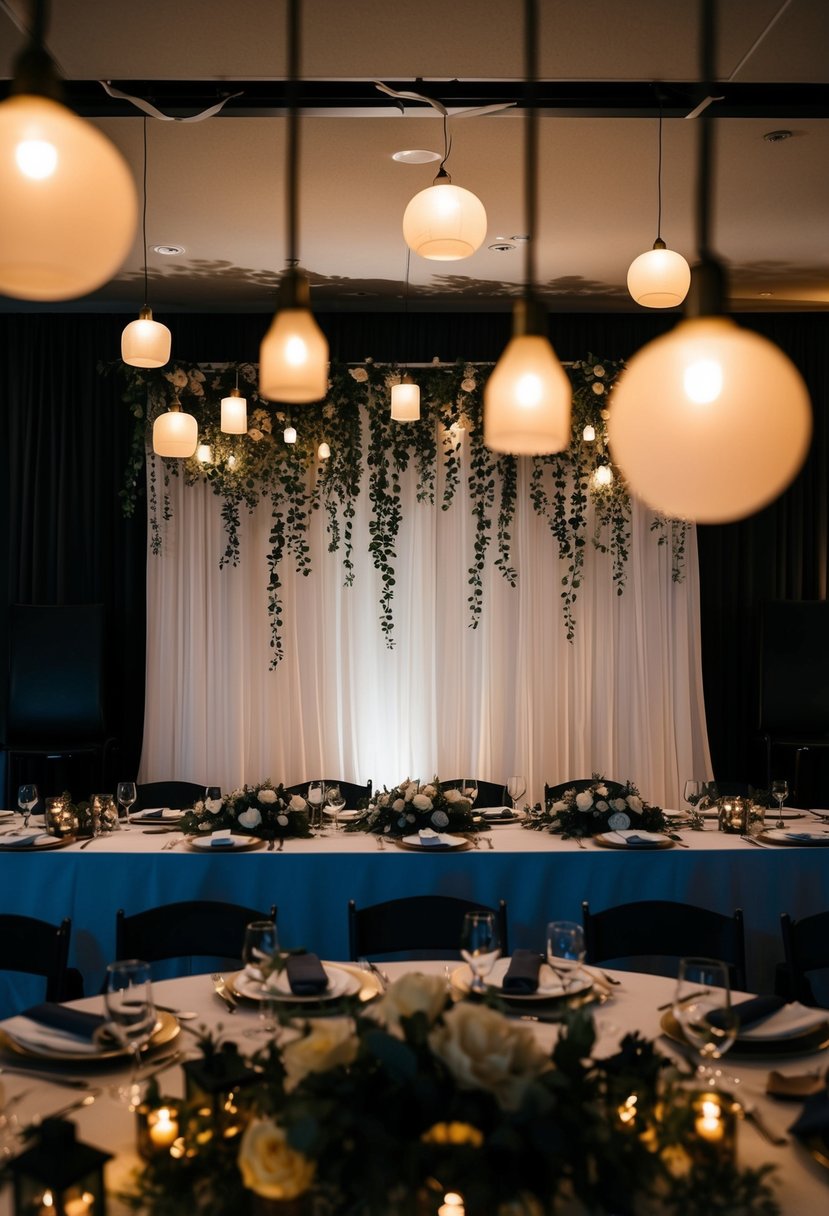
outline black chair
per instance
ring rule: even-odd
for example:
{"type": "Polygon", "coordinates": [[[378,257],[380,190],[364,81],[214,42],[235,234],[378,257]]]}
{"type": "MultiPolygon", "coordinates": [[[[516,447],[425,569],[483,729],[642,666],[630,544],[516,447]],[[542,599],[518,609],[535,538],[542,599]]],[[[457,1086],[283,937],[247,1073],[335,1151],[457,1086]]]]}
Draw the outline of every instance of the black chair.
{"type": "MultiPolygon", "coordinates": [[[[260,920],[276,920],[277,911],[274,905],[268,913],[229,903],[210,901],[183,901],[146,910],[128,917],[121,908],[116,915],[116,959],[136,958],[155,963],[173,959],[219,958],[240,966],[245,930],[250,922],[260,920]]],[[[178,974],[192,974],[192,967],[178,969],[178,974]]]]}
{"type": "Polygon", "coordinates": [[[818,977],[810,977],[809,973],[820,971],[829,971],[829,910],[794,921],[787,912],[781,915],[781,925],[785,961],[782,969],[783,989],[780,993],[789,1000],[796,1000],[808,1005],[826,1005],[826,1001],[819,1001],[815,994],[813,983],[818,977]]]}
{"type": "MultiPolygon", "coordinates": [[[[593,777],[572,780],[555,785],[545,784],[545,804],[559,800],[566,791],[573,789],[578,793],[590,788],[596,782],[593,777]]],[[[603,784],[607,787],[609,797],[616,797],[622,795],[626,787],[624,783],[609,779],[603,779],[603,784]]]]}
{"type": "MultiPolygon", "coordinates": [[[[504,806],[504,783],[500,783],[478,780],[478,793],[473,807],[479,809],[504,806]]],[[[459,778],[440,782],[442,789],[462,789],[464,784],[464,778],[459,778]]]]}
{"type": "Polygon", "coordinates": [[[184,781],[163,781],[136,785],[137,799],[131,812],[161,807],[176,809],[192,808],[196,801],[204,798],[206,786],[184,781]]]}
{"type": "MultiPolygon", "coordinates": [[[[745,947],[742,909],[729,916],[684,903],[649,899],[625,904],[591,914],[587,900],[582,903],[587,963],[599,964],[614,960],[651,958],[678,960],[686,956],[720,959],[728,963],[732,985],[743,990],[746,986],[745,947]]],[[[657,973],[675,975],[678,966],[661,966],[657,973]]]]}
{"type": "Polygon", "coordinates": [[[314,780],[322,780],[328,786],[338,785],[346,801],[346,806],[351,809],[356,809],[358,802],[371,798],[373,785],[372,780],[368,780],[364,785],[332,778],[312,778],[303,782],[290,786],[285,787],[286,792],[292,794],[299,794],[306,798],[310,782],[314,780]]]}
{"type": "Polygon", "coordinates": [[[496,910],[472,901],[439,895],[424,895],[397,899],[358,909],[352,899],[348,905],[349,940],[350,958],[355,960],[365,957],[416,953],[419,958],[460,958],[459,944],[465,913],[472,911],[496,912],[502,954],[508,954],[507,911],[505,900],[501,900],[496,910]]]}
{"type": "Polygon", "coordinates": [[[90,788],[106,788],[107,756],[115,740],[108,734],[104,706],[104,607],[100,604],[50,605],[13,605],[9,608],[9,682],[5,749],[8,754],[6,804],[18,781],[20,762],[26,756],[40,759],[38,783],[53,788],[68,786],[67,765],[76,757],[89,757],[91,768],[90,788]],[[52,776],[40,777],[46,763],[63,765],[52,776]]]}
{"type": "Polygon", "coordinates": [[[46,981],[45,1000],[57,1002],[83,997],[83,982],[79,971],[67,966],[71,932],[71,920],[67,918],[57,925],[39,919],[13,914],[0,914],[0,970],[45,977],[46,981]]]}

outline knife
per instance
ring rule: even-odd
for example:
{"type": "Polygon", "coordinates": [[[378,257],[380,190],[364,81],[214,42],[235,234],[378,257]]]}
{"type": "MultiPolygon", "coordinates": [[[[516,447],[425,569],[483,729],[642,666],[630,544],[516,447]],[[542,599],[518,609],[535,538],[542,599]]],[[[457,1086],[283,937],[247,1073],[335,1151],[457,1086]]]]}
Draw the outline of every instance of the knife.
{"type": "Polygon", "coordinates": [[[227,989],[225,980],[223,976],[213,977],[213,984],[215,992],[225,1004],[230,1013],[235,1013],[236,1009],[236,1002],[227,989]]]}

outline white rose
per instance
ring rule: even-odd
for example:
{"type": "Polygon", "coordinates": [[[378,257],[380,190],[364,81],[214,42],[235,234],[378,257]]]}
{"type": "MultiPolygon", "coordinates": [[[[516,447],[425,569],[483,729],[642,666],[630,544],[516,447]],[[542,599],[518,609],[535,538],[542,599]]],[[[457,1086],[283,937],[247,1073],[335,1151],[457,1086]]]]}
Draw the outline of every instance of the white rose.
{"type": "Polygon", "coordinates": [[[597,395],[603,395],[605,390],[603,384],[599,382],[594,382],[592,386],[592,391],[597,395]]]}
{"type": "Polygon", "coordinates": [[[625,811],[627,808],[627,803],[625,799],[621,797],[616,797],[618,798],[613,799],[611,804],[615,810],[620,811],[625,811]]]}
{"type": "Polygon", "coordinates": [[[205,832],[212,831],[212,826],[209,821],[205,820],[198,824],[198,831],[205,832]]]}
{"type": "Polygon", "coordinates": [[[552,812],[562,812],[568,809],[566,801],[559,800],[552,804],[552,812]]]}
{"type": "Polygon", "coordinates": [[[432,784],[429,784],[423,787],[422,792],[424,794],[428,797],[434,799],[437,793],[436,787],[432,784]]]}
{"type": "Polygon", "coordinates": [[[287,827],[289,824],[289,819],[287,815],[283,814],[279,814],[277,817],[277,822],[281,828],[287,827]]]}
{"type": "Polygon", "coordinates": [[[387,807],[389,804],[390,798],[389,794],[385,793],[379,796],[378,801],[378,805],[381,807],[387,807]]]}
{"type": "Polygon", "coordinates": [[[277,792],[269,788],[260,788],[257,795],[259,802],[264,805],[271,805],[277,802],[277,792]]]}
{"type": "Polygon", "coordinates": [[[406,802],[411,802],[414,798],[417,792],[417,787],[414,783],[406,785],[404,796],[406,802]]]}
{"type": "Polygon", "coordinates": [[[300,812],[306,810],[307,806],[306,800],[300,795],[296,794],[291,797],[289,804],[289,810],[296,812],[300,812]]]}
{"type": "Polygon", "coordinates": [[[586,811],[591,809],[593,804],[593,795],[588,791],[584,791],[577,794],[575,800],[577,808],[582,811],[586,811]]]}
{"type": "Polygon", "coordinates": [[[643,807],[643,802],[637,795],[627,795],[627,805],[633,810],[637,812],[641,811],[643,807]]]}
{"type": "Polygon", "coordinates": [[[309,1034],[292,1041],[283,1049],[282,1058],[286,1073],[285,1089],[291,1091],[309,1074],[329,1071],[338,1066],[350,1064],[356,1057],[358,1045],[352,1021],[346,1018],[330,1018],[315,1021],[309,1034]]]}
{"type": "Polygon", "coordinates": [[[365,368],[360,367],[350,369],[350,373],[354,380],[361,383],[368,381],[368,373],[365,368]]]}
{"type": "Polygon", "coordinates": [[[436,828],[440,829],[445,827],[449,824],[449,819],[445,812],[438,810],[431,815],[430,821],[436,828]]]}
{"type": "Polygon", "coordinates": [[[603,365],[598,364],[593,366],[593,374],[597,377],[604,377],[605,373],[605,369],[603,365]]]}
{"type": "Polygon", "coordinates": [[[414,794],[412,801],[415,808],[422,811],[428,811],[432,809],[433,804],[431,798],[423,793],[414,794]]]}
{"type": "Polygon", "coordinates": [[[607,801],[603,799],[599,799],[596,804],[596,809],[601,812],[605,812],[609,809],[609,805],[607,801]]]}
{"type": "Polygon", "coordinates": [[[411,1017],[420,1011],[425,1015],[429,1024],[433,1024],[445,1006],[447,994],[446,983],[442,977],[415,973],[408,973],[390,985],[381,1001],[376,1006],[375,1013],[379,1021],[388,1028],[399,1028],[401,1018],[411,1017]]]}
{"type": "Polygon", "coordinates": [[[238,815],[238,820],[239,824],[247,828],[252,829],[259,825],[262,821],[262,817],[260,811],[255,808],[249,808],[238,815]]]}
{"type": "Polygon", "coordinates": [[[474,391],[476,387],[476,381],[468,376],[461,383],[461,389],[465,392],[470,393],[474,391]]]}
{"type": "Polygon", "coordinates": [[[602,784],[595,786],[595,792],[598,796],[602,797],[606,797],[608,794],[608,790],[606,786],[602,784]]]}
{"type": "Polygon", "coordinates": [[[458,802],[462,799],[462,795],[460,791],[456,789],[449,789],[443,792],[447,803],[454,804],[458,802]]]}
{"type": "Polygon", "coordinates": [[[515,1026],[500,1014],[483,1006],[459,1003],[444,1015],[443,1023],[435,1026],[429,1037],[430,1048],[444,1063],[462,1089],[478,1089],[492,1093],[503,1110],[515,1110],[520,1106],[528,1086],[539,1076],[553,1065],[538,1045],[531,1031],[515,1026]]]}
{"type": "Polygon", "coordinates": [[[404,798],[397,798],[392,805],[393,810],[398,813],[404,810],[406,804],[404,798]]]}
{"type": "Polygon", "coordinates": [[[217,815],[222,811],[223,804],[221,799],[214,799],[212,800],[206,800],[204,806],[207,812],[212,815],[217,815]]]}
{"type": "Polygon", "coordinates": [[[266,1198],[278,1200],[289,1200],[297,1198],[308,1190],[314,1179],[316,1164],[288,1145],[285,1131],[271,1120],[253,1120],[246,1128],[240,1144],[238,1163],[245,1187],[266,1198]]]}

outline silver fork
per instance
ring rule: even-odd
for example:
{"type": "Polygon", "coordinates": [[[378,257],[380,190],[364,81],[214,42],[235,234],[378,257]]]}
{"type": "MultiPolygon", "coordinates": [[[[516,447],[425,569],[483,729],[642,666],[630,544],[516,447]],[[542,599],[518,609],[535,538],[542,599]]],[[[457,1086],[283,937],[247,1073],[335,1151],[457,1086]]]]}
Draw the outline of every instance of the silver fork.
{"type": "Polygon", "coordinates": [[[175,838],[171,837],[171,839],[165,842],[162,847],[162,851],[169,851],[176,847],[178,843],[180,843],[183,837],[177,836],[175,838]]]}
{"type": "Polygon", "coordinates": [[[486,844],[490,850],[494,850],[494,845],[492,840],[489,835],[485,835],[483,838],[486,844]]]}
{"type": "Polygon", "coordinates": [[[760,841],[754,837],[747,835],[741,835],[740,839],[757,847],[764,848],[772,847],[760,841]]]}

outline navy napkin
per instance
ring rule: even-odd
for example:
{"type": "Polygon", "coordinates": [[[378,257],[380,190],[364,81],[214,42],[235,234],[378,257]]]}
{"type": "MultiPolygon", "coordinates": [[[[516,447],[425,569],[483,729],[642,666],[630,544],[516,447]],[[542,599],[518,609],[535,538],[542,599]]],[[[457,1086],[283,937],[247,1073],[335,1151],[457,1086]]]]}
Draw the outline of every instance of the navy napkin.
{"type": "Polygon", "coordinates": [[[140,817],[144,820],[150,821],[163,819],[164,813],[164,808],[158,808],[156,809],[150,809],[140,812],[140,817]]]}
{"type": "Polygon", "coordinates": [[[531,994],[537,992],[539,971],[543,960],[540,954],[535,951],[524,949],[519,949],[514,951],[508,968],[502,980],[502,991],[506,993],[519,994],[531,994]]]}
{"type": "Polygon", "coordinates": [[[23,1012],[22,1016],[47,1027],[58,1030],[84,1040],[93,1041],[97,1031],[106,1023],[107,1019],[103,1016],[79,1010],[55,1003],[46,1002],[31,1007],[23,1012]]]}
{"type": "MultiPolygon", "coordinates": [[[[739,1028],[744,1028],[755,1024],[769,1017],[782,1008],[787,1002],[781,997],[769,994],[757,996],[732,1005],[732,1011],[738,1016],[739,1028]]],[[[723,1028],[725,1020],[722,1011],[714,1011],[707,1015],[709,1021],[713,1026],[723,1028]]]]}
{"type": "Polygon", "coordinates": [[[806,1101],[799,1117],[789,1129],[792,1134],[802,1139],[807,1139],[816,1135],[826,1135],[829,1131],[829,1089],[825,1089],[820,1093],[815,1095],[806,1101]]]}
{"type": "Polygon", "coordinates": [[[292,993],[299,996],[312,996],[324,994],[328,987],[328,979],[317,955],[310,953],[289,956],[286,965],[286,972],[292,993]]]}

